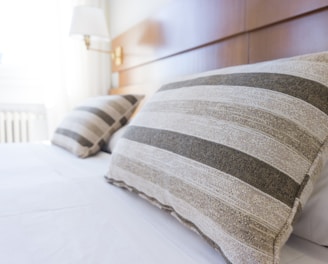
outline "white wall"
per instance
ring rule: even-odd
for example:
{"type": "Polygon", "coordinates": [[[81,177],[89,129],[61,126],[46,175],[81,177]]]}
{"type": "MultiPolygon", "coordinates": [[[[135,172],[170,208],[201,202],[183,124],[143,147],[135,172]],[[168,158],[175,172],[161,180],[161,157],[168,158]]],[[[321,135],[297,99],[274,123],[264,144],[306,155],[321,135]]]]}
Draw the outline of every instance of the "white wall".
{"type": "Polygon", "coordinates": [[[54,74],[56,62],[55,50],[56,46],[52,36],[56,34],[57,24],[52,22],[53,17],[57,6],[54,1],[47,3],[41,0],[33,0],[29,1],[21,0],[15,0],[11,1],[1,1],[0,6],[0,52],[2,55],[2,60],[0,66],[0,103],[43,103],[44,99],[44,87],[41,83],[41,76],[48,80],[47,86],[48,88],[51,82],[49,76],[54,74]]]}
{"type": "MultiPolygon", "coordinates": [[[[50,132],[52,131],[65,114],[69,110],[87,97],[106,94],[110,86],[110,55],[86,50],[83,41],[75,40],[69,36],[69,30],[72,14],[73,6],[86,4],[100,7],[108,11],[108,0],[24,0],[11,0],[9,1],[0,1],[0,54],[2,54],[2,65],[0,61],[0,103],[12,104],[23,103],[21,104],[32,103],[45,104],[48,112],[50,132]]],[[[110,49],[110,42],[95,44],[95,48],[110,49]]]]}
{"type": "MultiPolygon", "coordinates": [[[[0,64],[0,103],[44,103],[52,106],[59,90],[63,90],[59,96],[66,94],[71,108],[78,100],[88,96],[105,94],[110,86],[110,55],[93,52],[87,52],[82,41],[76,41],[69,37],[69,29],[73,6],[86,4],[101,7],[107,10],[108,0],[33,0],[29,1],[21,0],[13,0],[0,2],[0,53],[2,57],[0,64]],[[84,71],[83,75],[77,71],[84,71]]],[[[110,48],[109,43],[104,43],[106,49],[110,48]]]]}
{"type": "Polygon", "coordinates": [[[114,38],[120,34],[124,32],[137,23],[141,21],[146,18],[161,7],[173,0],[108,0],[109,4],[109,20],[110,28],[109,30],[112,38],[114,38]]]}

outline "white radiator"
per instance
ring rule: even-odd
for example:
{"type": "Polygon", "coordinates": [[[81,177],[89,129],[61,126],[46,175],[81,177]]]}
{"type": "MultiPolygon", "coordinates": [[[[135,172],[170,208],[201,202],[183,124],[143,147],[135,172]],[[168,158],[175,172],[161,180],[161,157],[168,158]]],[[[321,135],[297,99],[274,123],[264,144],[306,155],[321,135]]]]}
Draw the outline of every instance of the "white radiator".
{"type": "Polygon", "coordinates": [[[23,142],[39,141],[47,139],[47,122],[46,113],[44,105],[38,104],[0,104],[0,143],[23,142]]]}

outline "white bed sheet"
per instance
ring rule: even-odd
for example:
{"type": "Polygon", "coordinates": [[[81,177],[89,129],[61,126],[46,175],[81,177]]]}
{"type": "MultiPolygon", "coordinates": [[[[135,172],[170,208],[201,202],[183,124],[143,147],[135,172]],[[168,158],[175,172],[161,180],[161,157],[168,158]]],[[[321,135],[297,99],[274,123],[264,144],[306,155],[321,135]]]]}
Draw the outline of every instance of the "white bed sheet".
{"type": "MultiPolygon", "coordinates": [[[[0,144],[0,264],[107,264],[111,263],[124,264],[138,263],[142,264],[187,263],[194,264],[225,263],[223,258],[195,233],[181,225],[176,219],[133,194],[109,184],[103,179],[109,162],[109,154],[101,153],[88,159],[80,159],[57,147],[47,144],[0,144]]],[[[328,263],[328,249],[316,245],[296,237],[292,236],[282,251],[282,264],[319,264],[328,263]]]]}

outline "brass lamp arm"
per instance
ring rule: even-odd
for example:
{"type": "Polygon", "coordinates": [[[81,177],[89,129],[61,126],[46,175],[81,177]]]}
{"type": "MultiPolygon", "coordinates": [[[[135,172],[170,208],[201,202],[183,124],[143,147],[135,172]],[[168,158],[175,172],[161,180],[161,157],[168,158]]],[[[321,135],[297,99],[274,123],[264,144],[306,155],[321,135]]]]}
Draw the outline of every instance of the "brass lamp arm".
{"type": "Polygon", "coordinates": [[[84,35],[84,40],[87,50],[95,51],[97,52],[106,53],[111,55],[111,59],[113,60],[115,65],[119,65],[123,64],[123,48],[120,46],[117,47],[113,50],[104,50],[92,48],[90,47],[91,45],[90,36],[88,35],[84,35]]]}

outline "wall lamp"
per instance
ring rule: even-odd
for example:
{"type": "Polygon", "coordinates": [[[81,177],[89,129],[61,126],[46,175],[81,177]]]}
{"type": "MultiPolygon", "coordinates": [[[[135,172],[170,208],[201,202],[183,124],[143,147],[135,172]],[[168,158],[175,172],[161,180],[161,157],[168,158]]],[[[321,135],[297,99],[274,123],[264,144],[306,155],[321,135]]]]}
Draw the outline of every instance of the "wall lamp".
{"type": "Polygon", "coordinates": [[[73,14],[70,31],[70,36],[77,35],[83,37],[87,50],[91,50],[104,53],[109,53],[115,65],[119,65],[123,64],[123,49],[120,45],[113,50],[103,50],[99,49],[91,48],[91,39],[100,39],[109,40],[109,36],[105,18],[104,14],[102,9],[96,7],[88,6],[78,6],[74,8],[73,14]]]}

